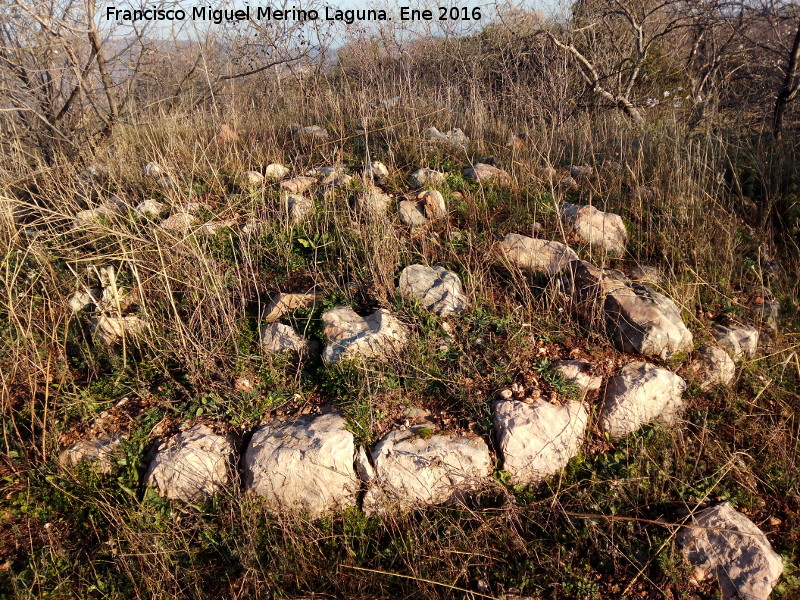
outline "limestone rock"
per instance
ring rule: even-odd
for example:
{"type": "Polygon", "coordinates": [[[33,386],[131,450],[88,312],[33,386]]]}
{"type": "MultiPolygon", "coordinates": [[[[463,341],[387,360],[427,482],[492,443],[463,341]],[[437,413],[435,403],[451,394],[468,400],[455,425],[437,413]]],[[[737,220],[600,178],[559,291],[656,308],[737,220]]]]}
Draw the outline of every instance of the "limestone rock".
{"type": "Polygon", "coordinates": [[[95,464],[98,470],[106,475],[113,471],[113,464],[111,460],[123,440],[128,436],[123,433],[103,433],[90,439],[82,439],[69,446],[59,454],[59,464],[63,467],[74,467],[85,461],[95,464]]]}
{"type": "Polygon", "coordinates": [[[399,201],[398,212],[401,221],[405,224],[412,227],[425,225],[431,221],[445,218],[448,213],[444,198],[441,193],[435,190],[431,190],[417,194],[411,199],[399,201]]]}
{"type": "Polygon", "coordinates": [[[467,151],[469,144],[469,139],[461,129],[455,128],[447,132],[441,132],[435,127],[431,127],[425,130],[425,136],[428,140],[450,146],[456,149],[467,151]]]}
{"type": "Polygon", "coordinates": [[[264,321],[268,323],[272,323],[277,321],[287,314],[301,308],[313,309],[321,299],[320,295],[312,293],[276,293],[271,298],[264,321]]]}
{"type": "Polygon", "coordinates": [[[443,185],[446,180],[446,176],[444,173],[427,168],[420,168],[410,174],[409,179],[410,184],[413,188],[417,188],[433,187],[443,185]]]}
{"type": "Polygon", "coordinates": [[[696,358],[687,366],[687,375],[697,382],[703,392],[717,386],[728,386],[735,376],[735,363],[725,350],[715,344],[706,344],[698,350],[696,358]]]}
{"type": "Polygon", "coordinates": [[[91,163],[84,168],[79,177],[85,182],[90,183],[103,183],[107,181],[110,175],[110,168],[108,164],[100,163],[91,163]]]}
{"type": "Polygon", "coordinates": [[[362,446],[359,446],[355,460],[355,469],[362,482],[369,483],[375,479],[375,471],[365,450],[362,446]]]}
{"type": "Polygon", "coordinates": [[[280,164],[275,163],[271,163],[265,167],[264,172],[264,176],[266,179],[277,180],[282,179],[290,173],[290,169],[280,164]]]}
{"type": "Polygon", "coordinates": [[[389,178],[389,169],[385,164],[379,161],[372,161],[364,170],[364,180],[367,182],[373,182],[377,184],[382,184],[389,178]]]}
{"type": "Polygon", "coordinates": [[[664,279],[659,269],[653,266],[636,264],[630,270],[630,276],[631,280],[644,285],[648,284],[657,286],[661,284],[664,279]]]}
{"type": "Polygon", "coordinates": [[[361,317],[349,307],[341,306],[323,313],[322,319],[325,326],[324,334],[328,341],[323,353],[324,360],[329,363],[336,362],[344,358],[387,359],[401,350],[407,342],[407,333],[405,328],[387,309],[380,309],[365,317],[361,317]]]}
{"type": "Polygon", "coordinates": [[[728,599],[766,600],[778,581],[783,570],[782,557],[775,552],[763,532],[747,517],[733,508],[730,503],[726,502],[698,512],[693,523],[696,527],[682,529],[676,538],[688,562],[695,567],[695,577],[701,580],[712,576],[718,581],[724,597],[728,599]]]}
{"type": "Polygon", "coordinates": [[[383,192],[380,188],[375,187],[371,187],[360,194],[356,199],[355,206],[357,211],[375,217],[386,215],[391,198],[383,192]]]}
{"type": "Polygon", "coordinates": [[[293,137],[302,141],[324,141],[329,138],[329,134],[325,128],[316,125],[306,126],[304,127],[296,123],[289,126],[290,131],[293,137]]]}
{"type": "Polygon", "coordinates": [[[178,212],[171,215],[167,218],[159,223],[158,227],[163,230],[172,231],[184,231],[190,228],[198,222],[198,218],[195,216],[187,212],[178,212]]]}
{"type": "Polygon", "coordinates": [[[560,206],[559,213],[564,221],[584,243],[603,248],[607,253],[619,255],[624,254],[627,241],[627,232],[623,220],[619,215],[600,211],[594,207],[587,205],[583,206],[565,203],[560,206]]]}
{"type": "Polygon", "coordinates": [[[458,500],[464,493],[475,489],[485,482],[492,469],[492,463],[488,448],[480,437],[469,434],[462,435],[439,433],[433,433],[432,426],[427,424],[403,430],[392,431],[377,443],[371,455],[375,466],[375,479],[368,489],[364,499],[364,510],[368,513],[408,509],[420,506],[449,503],[458,500]]]}
{"type": "Polygon", "coordinates": [[[582,389],[584,392],[598,390],[602,385],[602,377],[592,375],[592,365],[588,362],[584,360],[560,360],[552,362],[552,367],[562,375],[564,379],[573,383],[582,389]]]}
{"type": "Polygon", "coordinates": [[[290,220],[294,223],[298,223],[302,221],[314,211],[314,203],[312,199],[296,194],[289,194],[281,197],[290,220]]]}
{"type": "Polygon", "coordinates": [[[564,177],[559,181],[557,186],[557,190],[562,193],[566,193],[570,191],[574,191],[579,189],[579,185],[577,181],[572,177],[564,177]]]}
{"type": "Polygon", "coordinates": [[[564,270],[561,280],[564,291],[571,296],[576,308],[586,319],[591,320],[599,314],[604,316],[608,332],[616,344],[624,351],[633,351],[666,359],[678,352],[691,350],[693,337],[683,322],[678,308],[669,298],[647,287],[633,283],[617,272],[600,269],[584,261],[575,260],[564,270]]]}
{"type": "Polygon", "coordinates": [[[666,424],[671,424],[675,422],[683,405],[682,395],[686,387],[684,380],[673,372],[642,362],[631,362],[624,366],[619,374],[609,379],[606,389],[604,404],[599,419],[599,428],[615,439],[635,431],[644,425],[657,420],[666,424]]]}
{"type": "Polygon", "coordinates": [[[588,412],[581,402],[574,401],[558,406],[540,399],[533,404],[514,401],[499,401],[495,405],[494,430],[503,462],[503,469],[511,475],[514,483],[535,484],[565,468],[571,458],[578,453],[588,419],[588,412]]]}
{"type": "Polygon", "coordinates": [[[264,184],[265,178],[260,172],[253,170],[243,172],[239,179],[239,186],[246,189],[257,188],[264,184]]]}
{"type": "Polygon", "coordinates": [[[140,203],[134,208],[134,212],[142,218],[157,217],[164,211],[165,205],[162,203],[152,199],[148,199],[140,203]]]}
{"type": "Polygon", "coordinates": [[[157,163],[153,162],[148,162],[143,166],[142,171],[143,176],[147,178],[151,178],[155,179],[167,175],[167,171],[163,167],[157,163]]]}
{"type": "Polygon", "coordinates": [[[274,508],[287,512],[304,512],[317,517],[325,512],[355,506],[359,483],[354,467],[355,445],[353,435],[345,429],[346,420],[338,414],[330,413],[315,417],[309,416],[268,425],[256,430],[244,456],[245,489],[265,498],[274,508]]]}
{"type": "Polygon", "coordinates": [[[590,178],[593,173],[593,168],[589,166],[579,165],[571,165],[569,168],[570,176],[576,180],[581,181],[590,178]]]}
{"type": "Polygon", "coordinates": [[[533,238],[513,233],[509,233],[497,246],[497,255],[512,265],[535,274],[542,273],[549,275],[555,275],[572,261],[578,258],[574,251],[567,246],[558,242],[533,238]]]}
{"type": "Polygon", "coordinates": [[[507,183],[511,180],[509,174],[505,171],[489,164],[478,163],[463,170],[464,177],[470,180],[481,182],[494,181],[502,183],[507,183]]]}
{"type": "Polygon", "coordinates": [[[104,291],[99,288],[95,288],[88,290],[79,290],[73,293],[68,300],[68,304],[72,312],[76,313],[89,308],[95,304],[101,296],[104,291]]]}
{"type": "Polygon", "coordinates": [[[199,424],[185,431],[159,445],[156,454],[145,475],[146,484],[156,488],[161,496],[186,502],[195,502],[216,494],[229,484],[233,447],[230,441],[224,437],[216,434],[205,425],[199,424]]]}
{"type": "Polygon", "coordinates": [[[293,351],[299,354],[304,352],[307,348],[305,340],[298,335],[289,325],[277,323],[271,323],[262,326],[259,337],[259,341],[263,349],[268,353],[272,354],[287,351],[293,351]]]}
{"type": "Polygon", "coordinates": [[[462,311],[466,306],[466,299],[461,282],[457,274],[442,267],[430,267],[423,265],[410,265],[402,271],[399,280],[398,292],[402,295],[419,301],[423,308],[435,314],[443,316],[462,311]]]}
{"type": "Polygon", "coordinates": [[[756,328],[749,326],[737,324],[726,326],[719,324],[715,324],[712,331],[713,335],[720,347],[727,351],[734,360],[738,360],[742,358],[751,358],[755,356],[758,346],[759,332],[756,328]]]}
{"type": "Polygon", "coordinates": [[[317,184],[318,180],[314,177],[304,176],[300,176],[281,182],[280,187],[281,191],[291,194],[300,194],[317,184]]]}
{"type": "Polygon", "coordinates": [[[95,336],[103,343],[107,345],[112,345],[121,340],[124,336],[128,339],[139,336],[147,330],[147,322],[135,315],[119,316],[113,316],[99,315],[91,318],[90,323],[90,329],[95,336]]]}

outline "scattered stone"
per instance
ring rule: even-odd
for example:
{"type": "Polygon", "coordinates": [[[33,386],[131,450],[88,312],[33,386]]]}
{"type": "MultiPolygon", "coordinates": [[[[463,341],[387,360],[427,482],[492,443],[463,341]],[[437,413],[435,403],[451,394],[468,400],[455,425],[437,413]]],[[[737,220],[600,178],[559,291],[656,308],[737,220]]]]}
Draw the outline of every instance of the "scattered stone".
{"type": "Polygon", "coordinates": [[[696,358],[687,366],[687,375],[697,382],[703,392],[717,386],[728,386],[735,376],[735,363],[725,350],[715,344],[706,344],[698,350],[696,358]]]}
{"type": "Polygon", "coordinates": [[[362,482],[369,483],[375,479],[375,471],[364,448],[359,445],[355,460],[355,469],[362,482]]]}
{"type": "Polygon", "coordinates": [[[573,260],[578,258],[574,251],[567,246],[559,242],[537,239],[513,233],[509,233],[497,246],[497,253],[499,257],[512,265],[535,274],[542,273],[553,276],[558,273],[573,260]]]}
{"type": "Polygon", "coordinates": [[[321,185],[331,186],[338,189],[345,189],[349,187],[354,180],[352,176],[343,172],[333,172],[326,176],[321,181],[321,185]]]}
{"type": "Polygon", "coordinates": [[[310,293],[276,293],[271,298],[264,321],[268,323],[276,322],[284,316],[300,308],[313,309],[321,299],[321,295],[310,293]]]}
{"type": "Polygon", "coordinates": [[[565,222],[584,243],[601,247],[608,253],[620,255],[624,254],[627,241],[627,232],[623,220],[619,215],[600,211],[593,206],[585,205],[584,206],[565,203],[559,207],[559,214],[565,222]]]}
{"type": "Polygon", "coordinates": [[[657,286],[663,284],[663,277],[660,271],[657,267],[646,265],[639,265],[637,264],[630,268],[630,279],[641,284],[649,284],[657,286]]]}
{"type": "Polygon", "coordinates": [[[317,184],[318,180],[316,178],[307,176],[300,176],[281,182],[280,187],[281,191],[291,194],[300,194],[317,184]]]}
{"type": "Polygon", "coordinates": [[[753,327],[739,324],[733,324],[730,326],[726,326],[719,324],[715,324],[712,330],[712,334],[721,348],[727,351],[734,360],[738,360],[742,358],[751,358],[755,356],[758,347],[759,331],[753,327]]]}
{"type": "Polygon", "coordinates": [[[514,483],[535,484],[565,468],[571,458],[578,453],[588,419],[588,412],[581,402],[572,401],[559,406],[540,399],[531,404],[514,401],[498,401],[495,405],[494,428],[499,450],[503,460],[503,469],[510,474],[514,483]]]}
{"type": "Polygon", "coordinates": [[[314,201],[310,198],[294,194],[288,194],[281,197],[290,220],[294,223],[298,223],[302,221],[314,211],[314,201]]]}
{"type": "Polygon", "coordinates": [[[360,357],[366,359],[386,359],[400,351],[407,343],[407,333],[405,328],[387,309],[380,309],[365,317],[361,317],[349,307],[341,306],[323,313],[324,334],[328,341],[322,356],[326,362],[333,363],[345,358],[360,357]]]}
{"type": "Polygon", "coordinates": [[[435,190],[428,190],[415,195],[413,199],[399,201],[398,210],[400,219],[404,224],[412,227],[426,225],[431,221],[445,218],[448,213],[444,198],[441,193],[435,190]]]}
{"type": "Polygon", "coordinates": [[[425,138],[431,141],[444,144],[457,149],[468,151],[469,139],[461,129],[455,128],[447,132],[441,132],[435,127],[431,127],[425,130],[425,138]]]}
{"type": "Polygon", "coordinates": [[[581,388],[585,392],[597,390],[602,386],[602,377],[592,375],[592,366],[588,361],[582,360],[560,360],[552,362],[552,367],[563,376],[565,380],[573,383],[581,388]]]}
{"type": "Polygon", "coordinates": [[[277,180],[282,179],[290,173],[290,169],[280,164],[275,163],[271,163],[265,167],[264,172],[264,176],[266,179],[277,180]]]}
{"type": "Polygon", "coordinates": [[[430,267],[423,265],[410,265],[401,272],[398,289],[400,294],[419,301],[424,309],[435,314],[443,316],[462,311],[466,306],[467,302],[460,279],[457,274],[442,267],[430,267]]]}
{"type": "Polygon", "coordinates": [[[72,312],[76,313],[89,308],[96,303],[104,291],[99,288],[93,288],[89,290],[78,290],[71,295],[68,301],[69,308],[72,312]]]}
{"type": "Polygon", "coordinates": [[[557,186],[557,190],[562,193],[566,193],[571,191],[575,191],[579,189],[578,182],[574,178],[570,177],[563,177],[559,182],[557,186]]]}
{"type": "Polygon", "coordinates": [[[446,176],[444,173],[427,168],[420,168],[410,174],[409,179],[410,184],[413,188],[417,188],[433,187],[443,185],[446,180],[446,176]]]}
{"type": "Polygon", "coordinates": [[[145,484],[156,488],[162,497],[187,502],[195,502],[211,496],[223,490],[230,482],[230,472],[233,449],[231,441],[215,433],[205,425],[199,424],[160,444],[145,476],[145,484]]]}
{"type": "Polygon", "coordinates": [[[694,577],[701,581],[709,577],[717,579],[725,599],[766,600],[778,581],[783,570],[782,557],[775,552],[763,532],[747,517],[733,508],[730,503],[725,502],[697,513],[693,523],[695,527],[683,528],[677,536],[677,540],[687,561],[694,566],[694,577]]]}
{"type": "Polygon", "coordinates": [[[451,503],[459,500],[466,492],[473,491],[486,481],[492,469],[492,463],[488,448],[480,437],[469,434],[464,435],[435,433],[432,424],[424,424],[409,429],[393,431],[377,443],[371,455],[375,466],[375,478],[365,495],[363,505],[367,514],[395,510],[405,510],[420,506],[451,503]]]}
{"type": "Polygon", "coordinates": [[[78,466],[83,461],[94,463],[99,471],[104,474],[110,474],[113,470],[113,464],[111,459],[123,440],[127,438],[127,434],[119,433],[110,434],[104,433],[90,439],[82,439],[69,446],[59,454],[59,464],[62,468],[78,466]]]}
{"type": "Polygon", "coordinates": [[[584,261],[572,261],[561,277],[562,288],[572,299],[577,309],[587,320],[592,321],[598,313],[604,315],[607,329],[614,342],[625,352],[633,351],[666,359],[680,351],[691,351],[693,336],[682,321],[679,309],[670,299],[649,288],[630,282],[617,272],[600,269],[584,261]]]}
{"type": "Polygon", "coordinates": [[[80,227],[85,226],[101,218],[107,218],[111,219],[120,215],[120,213],[114,208],[104,205],[102,205],[95,208],[79,211],[74,217],[74,227],[80,227]]]}
{"type": "Polygon", "coordinates": [[[195,216],[187,212],[179,212],[169,216],[158,225],[159,229],[170,231],[183,231],[190,228],[198,222],[198,218],[195,216]]]}
{"type": "Polygon", "coordinates": [[[346,428],[347,423],[340,414],[328,413],[317,417],[309,416],[284,422],[277,422],[258,429],[253,436],[244,457],[245,489],[265,498],[274,508],[288,512],[304,512],[316,517],[326,512],[355,506],[360,483],[354,469],[355,447],[353,435],[346,428]]]}
{"type": "Polygon", "coordinates": [[[599,428],[615,439],[635,431],[644,425],[657,420],[668,425],[675,423],[683,406],[682,395],[686,387],[684,380],[673,372],[642,362],[632,362],[625,365],[619,374],[609,379],[606,389],[604,405],[599,418],[599,428]]]}
{"type": "Polygon", "coordinates": [[[577,181],[582,181],[587,179],[591,177],[593,173],[593,169],[589,166],[577,165],[571,165],[569,168],[570,176],[577,181]]]}
{"type": "Polygon", "coordinates": [[[147,322],[135,315],[119,316],[113,316],[100,315],[90,318],[90,330],[104,345],[113,345],[125,337],[128,339],[141,335],[147,328],[147,322]]]}
{"type": "Polygon", "coordinates": [[[329,138],[329,134],[326,129],[316,125],[313,125],[304,127],[296,123],[290,125],[289,128],[293,137],[305,141],[324,141],[329,138]]]}
{"type": "Polygon", "coordinates": [[[382,184],[389,178],[389,170],[385,164],[379,161],[373,161],[365,168],[363,175],[366,182],[373,182],[377,184],[382,184]]]}
{"type": "Polygon", "coordinates": [[[289,325],[278,323],[271,323],[263,325],[260,331],[259,341],[263,349],[270,354],[291,351],[301,354],[307,349],[307,344],[289,325]]]}
{"type": "Polygon", "coordinates": [[[163,190],[168,191],[178,186],[178,181],[170,175],[166,174],[156,178],[156,182],[163,190]]]}
{"type": "Polygon", "coordinates": [[[85,167],[79,176],[82,181],[89,183],[96,183],[100,184],[106,182],[110,176],[110,168],[108,164],[100,163],[91,163],[85,167]]]}
{"type": "Polygon", "coordinates": [[[142,218],[157,217],[164,211],[165,205],[162,203],[152,199],[148,199],[140,203],[134,208],[134,212],[142,218]]]}
{"type": "Polygon", "coordinates": [[[167,173],[166,170],[157,163],[153,162],[149,162],[144,165],[142,169],[142,173],[144,177],[154,179],[162,177],[168,174],[167,173]]]}
{"type": "Polygon", "coordinates": [[[464,177],[470,180],[481,182],[494,181],[502,183],[507,183],[511,180],[509,174],[505,171],[489,164],[478,163],[463,170],[464,177]]]}
{"type": "Polygon", "coordinates": [[[239,186],[246,189],[258,188],[263,185],[265,178],[260,172],[253,170],[243,172],[239,179],[239,186]]]}
{"type": "Polygon", "coordinates": [[[338,174],[344,172],[342,165],[330,165],[328,166],[314,168],[310,169],[305,172],[305,176],[310,177],[326,177],[332,175],[338,174]]]}
{"type": "Polygon", "coordinates": [[[370,215],[374,217],[385,216],[387,212],[388,206],[391,201],[391,197],[385,194],[380,188],[375,187],[371,187],[357,196],[355,203],[355,207],[357,211],[370,215]]]}

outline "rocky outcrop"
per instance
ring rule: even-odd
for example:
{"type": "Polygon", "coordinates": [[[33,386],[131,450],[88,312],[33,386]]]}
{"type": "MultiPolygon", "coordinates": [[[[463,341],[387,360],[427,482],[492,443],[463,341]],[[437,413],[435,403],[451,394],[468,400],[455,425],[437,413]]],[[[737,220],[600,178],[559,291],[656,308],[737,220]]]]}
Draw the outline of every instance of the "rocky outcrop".
{"type": "Polygon", "coordinates": [[[299,336],[289,325],[278,323],[270,323],[262,326],[260,330],[259,342],[264,351],[270,354],[291,351],[301,354],[307,349],[307,345],[304,339],[299,336]]]}
{"type": "Polygon", "coordinates": [[[735,363],[725,350],[715,344],[707,344],[699,349],[695,357],[688,366],[686,373],[692,380],[696,381],[702,391],[706,391],[714,387],[729,385],[735,376],[735,363]]]}
{"type": "Polygon", "coordinates": [[[506,183],[510,182],[510,176],[506,171],[491,165],[482,163],[478,163],[463,170],[463,174],[466,179],[479,182],[484,182],[493,181],[499,183],[506,183]]]}
{"type": "Polygon", "coordinates": [[[669,298],[645,286],[630,282],[620,273],[601,269],[584,261],[576,260],[571,262],[562,275],[562,289],[570,296],[577,311],[586,319],[591,321],[599,317],[604,319],[610,336],[621,350],[628,352],[634,351],[644,355],[656,356],[665,359],[679,352],[692,350],[693,336],[683,322],[678,308],[669,298]]]}
{"type": "Polygon", "coordinates": [[[112,457],[119,448],[123,440],[127,438],[127,434],[119,433],[105,433],[89,438],[79,440],[66,448],[59,454],[59,465],[65,468],[78,466],[82,462],[90,463],[102,473],[107,474],[111,473],[113,469],[112,457]]]}
{"type": "Polygon", "coordinates": [[[379,161],[374,161],[365,167],[363,174],[364,180],[369,183],[382,184],[389,178],[389,169],[385,164],[379,161]]]}
{"type": "Polygon", "coordinates": [[[98,315],[90,318],[90,330],[95,337],[105,345],[112,345],[122,340],[124,336],[128,340],[142,335],[147,330],[147,322],[135,315],[118,316],[98,315]]]}
{"type": "Polygon", "coordinates": [[[161,496],[186,502],[196,502],[219,492],[230,483],[230,472],[233,449],[231,441],[224,437],[216,434],[205,425],[197,425],[171,438],[159,446],[145,476],[146,484],[156,488],[161,496]]]}
{"type": "Polygon", "coordinates": [[[592,366],[588,361],[582,360],[559,360],[553,362],[551,366],[566,380],[578,386],[584,392],[599,390],[602,385],[602,377],[596,376],[592,374],[592,366]]]}
{"type": "Polygon", "coordinates": [[[716,323],[711,331],[718,345],[726,351],[735,360],[754,357],[758,349],[759,331],[753,327],[739,324],[734,324],[727,326],[716,323]]]}
{"type": "Polygon", "coordinates": [[[323,353],[324,361],[331,363],[347,358],[357,358],[385,360],[397,354],[407,343],[407,333],[405,328],[387,309],[380,309],[365,317],[359,315],[349,307],[342,306],[323,313],[324,334],[328,341],[323,353]]]}
{"type": "Polygon", "coordinates": [[[281,199],[289,218],[292,223],[300,223],[314,211],[314,201],[310,198],[295,194],[283,195],[281,199]]]}
{"type": "Polygon", "coordinates": [[[249,170],[241,174],[238,179],[238,185],[242,188],[249,189],[258,188],[264,184],[265,178],[260,172],[253,170],[249,170]]]}
{"type": "Polygon", "coordinates": [[[461,129],[455,128],[447,132],[441,132],[435,127],[431,127],[425,130],[425,138],[430,141],[446,145],[456,149],[467,151],[469,144],[469,139],[461,129]]]}
{"type": "Polygon", "coordinates": [[[775,552],[763,532],[747,517],[733,508],[730,503],[726,502],[703,510],[696,514],[692,526],[682,529],[676,538],[686,559],[694,568],[693,577],[700,581],[712,577],[717,581],[726,599],[766,600],[778,581],[783,570],[783,563],[780,555],[775,552]]]}
{"type": "Polygon", "coordinates": [[[565,468],[570,459],[578,453],[588,419],[588,412],[582,403],[574,401],[561,405],[555,405],[540,399],[531,404],[515,401],[500,401],[495,404],[494,431],[503,463],[503,470],[510,474],[514,483],[535,484],[565,468]]]}
{"type": "Polygon", "coordinates": [[[684,380],[673,372],[642,362],[631,362],[624,366],[619,374],[609,379],[606,389],[603,407],[598,422],[599,428],[615,439],[636,431],[645,424],[656,421],[672,425],[677,419],[683,406],[682,395],[686,387],[684,380]]]}
{"type": "Polygon", "coordinates": [[[610,254],[623,255],[627,241],[627,232],[623,220],[619,215],[600,211],[592,206],[584,206],[565,203],[559,207],[559,213],[565,223],[583,242],[593,246],[602,248],[610,254]]]}
{"type": "Polygon", "coordinates": [[[320,295],[312,293],[276,293],[271,296],[270,302],[266,309],[265,322],[270,323],[276,322],[284,316],[294,311],[303,308],[312,310],[321,299],[320,295]]]}
{"type": "Polygon", "coordinates": [[[275,163],[271,163],[264,168],[264,178],[272,180],[279,180],[284,178],[290,173],[290,169],[280,164],[275,163]]]}
{"type": "Polygon", "coordinates": [[[398,290],[401,295],[418,300],[423,308],[435,314],[443,316],[462,311],[466,306],[467,302],[460,279],[455,273],[442,267],[431,267],[423,265],[410,265],[403,270],[400,276],[398,290]]]}
{"type": "Polygon", "coordinates": [[[383,193],[382,189],[375,187],[370,187],[358,195],[355,202],[355,206],[356,210],[362,213],[376,218],[386,215],[391,199],[388,195],[383,193]]]}
{"type": "Polygon", "coordinates": [[[368,514],[390,510],[414,508],[420,506],[449,503],[458,500],[466,492],[473,490],[485,482],[492,469],[492,463],[488,448],[481,438],[472,434],[435,433],[431,424],[424,424],[401,431],[394,431],[385,436],[374,448],[372,455],[375,471],[374,478],[365,495],[363,506],[368,514]]]}
{"type": "Polygon", "coordinates": [[[347,422],[341,415],[330,413],[273,423],[256,430],[244,455],[244,468],[245,488],[251,492],[263,497],[276,509],[286,512],[303,512],[316,517],[326,512],[355,506],[360,484],[354,469],[355,448],[353,435],[345,427],[347,422]]]}
{"type": "Polygon", "coordinates": [[[442,185],[446,182],[446,177],[444,173],[427,168],[420,168],[410,174],[409,179],[410,185],[414,188],[418,188],[433,187],[442,185]]]}
{"type": "Polygon", "coordinates": [[[152,199],[148,199],[140,203],[134,208],[134,212],[142,218],[149,218],[158,217],[166,208],[164,204],[152,199]]]}
{"type": "Polygon", "coordinates": [[[574,251],[567,246],[558,242],[533,238],[509,232],[503,240],[497,244],[496,251],[499,258],[518,268],[537,274],[555,275],[572,261],[578,258],[574,251]]]}
{"type": "Polygon", "coordinates": [[[326,141],[329,137],[328,131],[322,127],[317,125],[305,126],[296,123],[292,123],[289,127],[290,132],[293,138],[306,142],[315,141],[321,142],[326,141]]]}
{"type": "Polygon", "coordinates": [[[280,187],[281,191],[290,194],[301,194],[309,189],[318,183],[318,181],[315,177],[305,176],[298,176],[280,183],[280,187]]]}

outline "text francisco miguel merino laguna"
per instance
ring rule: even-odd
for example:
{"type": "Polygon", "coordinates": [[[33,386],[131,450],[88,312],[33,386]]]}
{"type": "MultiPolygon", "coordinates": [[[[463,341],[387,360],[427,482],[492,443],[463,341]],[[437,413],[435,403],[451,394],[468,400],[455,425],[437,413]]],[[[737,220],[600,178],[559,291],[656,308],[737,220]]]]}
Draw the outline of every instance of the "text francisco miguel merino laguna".
{"type": "MultiPolygon", "coordinates": [[[[254,20],[281,21],[313,21],[317,20],[340,21],[350,24],[357,21],[385,21],[393,19],[382,9],[350,9],[344,10],[328,6],[322,11],[302,8],[278,9],[268,6],[252,6],[247,5],[238,9],[215,9],[205,6],[195,6],[191,8],[173,8],[167,9],[158,7],[135,9],[118,9],[113,6],[108,6],[105,12],[106,21],[183,21],[189,19],[193,21],[204,21],[216,24],[226,22],[254,20]]],[[[408,7],[399,7],[399,20],[432,20],[434,16],[431,10],[413,10],[408,7]]]]}

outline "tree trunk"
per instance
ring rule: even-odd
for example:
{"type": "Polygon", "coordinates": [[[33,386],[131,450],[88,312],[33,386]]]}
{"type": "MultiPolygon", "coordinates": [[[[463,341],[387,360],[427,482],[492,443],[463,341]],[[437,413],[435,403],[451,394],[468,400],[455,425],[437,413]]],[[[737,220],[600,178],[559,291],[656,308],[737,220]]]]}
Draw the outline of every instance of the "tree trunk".
{"type": "Polygon", "coordinates": [[[794,99],[797,95],[800,82],[796,80],[798,68],[798,62],[800,62],[800,21],[798,21],[797,28],[793,42],[785,75],[783,84],[778,92],[773,115],[773,135],[776,140],[780,141],[782,134],[784,116],[788,103],[794,99]]]}

